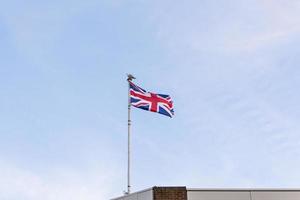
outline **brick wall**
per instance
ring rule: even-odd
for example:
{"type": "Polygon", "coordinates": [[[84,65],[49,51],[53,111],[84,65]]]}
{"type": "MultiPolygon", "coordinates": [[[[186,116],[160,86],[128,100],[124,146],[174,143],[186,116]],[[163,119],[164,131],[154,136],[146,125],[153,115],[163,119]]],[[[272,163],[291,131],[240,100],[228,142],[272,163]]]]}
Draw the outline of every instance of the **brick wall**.
{"type": "Polygon", "coordinates": [[[187,200],[187,192],[186,187],[153,187],[153,200],[187,200]]]}

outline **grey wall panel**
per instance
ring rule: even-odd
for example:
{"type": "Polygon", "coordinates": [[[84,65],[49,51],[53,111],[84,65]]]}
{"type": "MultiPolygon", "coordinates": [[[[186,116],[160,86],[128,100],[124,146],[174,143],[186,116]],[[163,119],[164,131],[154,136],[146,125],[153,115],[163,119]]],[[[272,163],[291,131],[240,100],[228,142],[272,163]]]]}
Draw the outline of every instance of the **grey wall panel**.
{"type": "Polygon", "coordinates": [[[130,194],[130,195],[125,196],[113,199],[111,200],[153,200],[153,192],[152,188],[150,189],[149,189],[142,191],[130,194]]]}
{"type": "Polygon", "coordinates": [[[187,192],[188,198],[188,200],[250,200],[250,192],[244,191],[203,191],[189,191],[187,192]]]}
{"type": "Polygon", "coordinates": [[[255,191],[253,192],[252,193],[252,200],[300,200],[300,191],[255,191]]]}
{"type": "Polygon", "coordinates": [[[138,200],[137,195],[138,194],[131,194],[133,195],[124,196],[117,199],[118,200],[138,200]]]}

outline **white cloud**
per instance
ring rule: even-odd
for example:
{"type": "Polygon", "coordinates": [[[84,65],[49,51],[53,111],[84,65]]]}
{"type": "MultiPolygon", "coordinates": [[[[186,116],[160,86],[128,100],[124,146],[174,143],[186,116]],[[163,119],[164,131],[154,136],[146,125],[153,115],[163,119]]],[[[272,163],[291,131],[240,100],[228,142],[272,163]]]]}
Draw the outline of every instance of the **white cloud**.
{"type": "Polygon", "coordinates": [[[205,52],[209,51],[214,52],[226,52],[231,53],[247,51],[253,51],[257,49],[262,48],[278,43],[286,42],[291,37],[296,37],[300,30],[300,6],[299,2],[291,0],[287,1],[228,1],[224,2],[220,1],[200,1],[202,2],[187,1],[175,3],[157,3],[157,10],[153,18],[158,26],[158,34],[162,42],[166,44],[175,51],[180,51],[187,49],[201,52],[205,52]]]}
{"type": "Polygon", "coordinates": [[[169,85],[173,90],[177,107],[177,115],[185,124],[186,140],[178,142],[178,146],[185,144],[186,148],[176,155],[185,159],[184,165],[185,173],[174,178],[178,182],[184,179],[186,184],[215,186],[278,187],[297,186],[296,176],[300,162],[298,146],[300,127],[298,123],[299,110],[296,101],[299,97],[297,90],[300,80],[293,77],[299,72],[297,68],[297,61],[285,62],[295,56],[297,44],[293,45],[292,41],[299,41],[300,13],[299,1],[195,1],[167,2],[158,2],[153,19],[157,26],[157,34],[162,44],[167,50],[172,67],[169,85]],[[287,159],[294,159],[290,163],[287,159]]]}
{"type": "Polygon", "coordinates": [[[17,166],[1,162],[0,165],[0,199],[4,199],[17,200],[21,199],[26,200],[38,200],[42,199],[47,200],[63,200],[67,199],[78,200],[92,200],[107,199],[111,198],[111,192],[114,188],[112,182],[115,174],[112,170],[102,169],[87,170],[89,169],[82,170],[78,170],[71,168],[61,168],[57,170],[48,170],[45,172],[39,172],[27,169],[21,168],[17,166]]]}

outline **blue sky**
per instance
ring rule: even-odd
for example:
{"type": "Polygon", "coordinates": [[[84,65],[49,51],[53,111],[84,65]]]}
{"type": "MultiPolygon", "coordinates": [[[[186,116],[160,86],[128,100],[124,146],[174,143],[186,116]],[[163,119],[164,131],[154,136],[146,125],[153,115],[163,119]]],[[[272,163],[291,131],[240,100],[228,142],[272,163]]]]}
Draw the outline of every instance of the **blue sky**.
{"type": "Polygon", "coordinates": [[[300,2],[291,0],[201,1],[158,1],[134,0],[124,1],[116,0],[93,1],[11,1],[1,1],[0,12],[0,122],[0,199],[18,200],[105,199],[121,195],[126,188],[127,96],[126,73],[131,72],[137,77],[136,84],[150,91],[170,94],[174,100],[176,114],[173,120],[161,115],[136,109],[132,109],[132,183],[134,191],[157,185],[185,185],[189,187],[300,187],[300,143],[300,97],[299,93],[300,81],[300,47],[300,2]]]}

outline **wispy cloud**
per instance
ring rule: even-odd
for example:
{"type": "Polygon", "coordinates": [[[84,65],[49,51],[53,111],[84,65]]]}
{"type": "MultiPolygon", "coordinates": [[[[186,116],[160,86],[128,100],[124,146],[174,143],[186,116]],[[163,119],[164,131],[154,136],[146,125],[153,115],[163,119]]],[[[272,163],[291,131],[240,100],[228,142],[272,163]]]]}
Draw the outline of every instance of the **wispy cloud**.
{"type": "Polygon", "coordinates": [[[154,185],[185,185],[195,187],[284,187],[299,185],[300,146],[299,125],[300,110],[299,81],[299,42],[300,4],[296,1],[271,0],[223,1],[215,0],[191,1],[139,1],[92,1],[38,2],[31,1],[20,4],[10,0],[0,8],[1,23],[5,26],[6,47],[10,47],[11,56],[5,61],[15,68],[4,70],[8,75],[0,73],[7,81],[0,85],[4,88],[3,121],[1,141],[10,141],[1,147],[5,150],[0,161],[0,199],[49,200],[72,199],[107,199],[120,194],[126,181],[126,116],[127,97],[126,81],[120,78],[128,69],[141,74],[140,78],[156,86],[150,88],[171,94],[175,102],[175,117],[170,120],[148,113],[133,111],[133,190],[154,185]],[[32,65],[48,70],[32,70],[32,65]],[[17,63],[11,62],[16,58],[17,63]],[[25,164],[29,159],[30,165],[25,164]]]}
{"type": "Polygon", "coordinates": [[[83,200],[87,199],[92,200],[101,198],[106,199],[110,198],[111,192],[114,188],[112,180],[116,173],[107,169],[87,169],[83,171],[78,169],[61,167],[54,169],[47,169],[44,171],[36,171],[19,167],[10,163],[6,163],[2,161],[0,164],[0,174],[1,178],[0,183],[0,199],[9,199],[16,200],[20,199],[29,200],[38,200],[42,199],[49,200],[64,200],[66,199],[83,200]]]}
{"type": "MultiPolygon", "coordinates": [[[[223,170],[218,176],[207,175],[213,179],[211,185],[234,185],[271,187],[290,186],[295,186],[296,181],[289,181],[297,171],[300,159],[293,159],[297,165],[290,166],[290,171],[280,172],[279,168],[284,168],[290,165],[279,161],[288,157],[297,158],[299,153],[297,149],[299,137],[297,134],[300,130],[297,120],[300,113],[297,104],[291,99],[299,99],[297,92],[299,83],[294,74],[298,74],[298,59],[287,63],[283,60],[289,60],[297,54],[293,42],[299,41],[300,22],[299,3],[295,1],[228,1],[224,2],[216,1],[204,1],[198,2],[187,1],[174,4],[163,2],[157,3],[157,10],[151,19],[157,23],[157,35],[161,42],[168,51],[173,68],[171,73],[173,78],[167,82],[177,96],[177,104],[183,105],[180,118],[185,122],[186,141],[189,145],[182,153],[186,159],[185,172],[192,172],[185,181],[200,184],[210,183],[201,172],[223,170]],[[238,182],[233,181],[228,177],[234,177],[238,182]]],[[[183,145],[181,140],[177,145],[183,145]]]]}
{"type": "Polygon", "coordinates": [[[158,36],[170,46],[178,51],[187,48],[202,52],[213,51],[218,52],[218,51],[231,53],[243,51],[253,51],[278,43],[284,42],[297,34],[299,31],[300,24],[299,3],[295,1],[245,1],[241,2],[231,1],[222,2],[218,1],[202,1],[200,2],[187,1],[174,4],[164,3],[161,2],[157,4],[157,13],[156,11],[153,18],[159,26],[158,36]]]}

